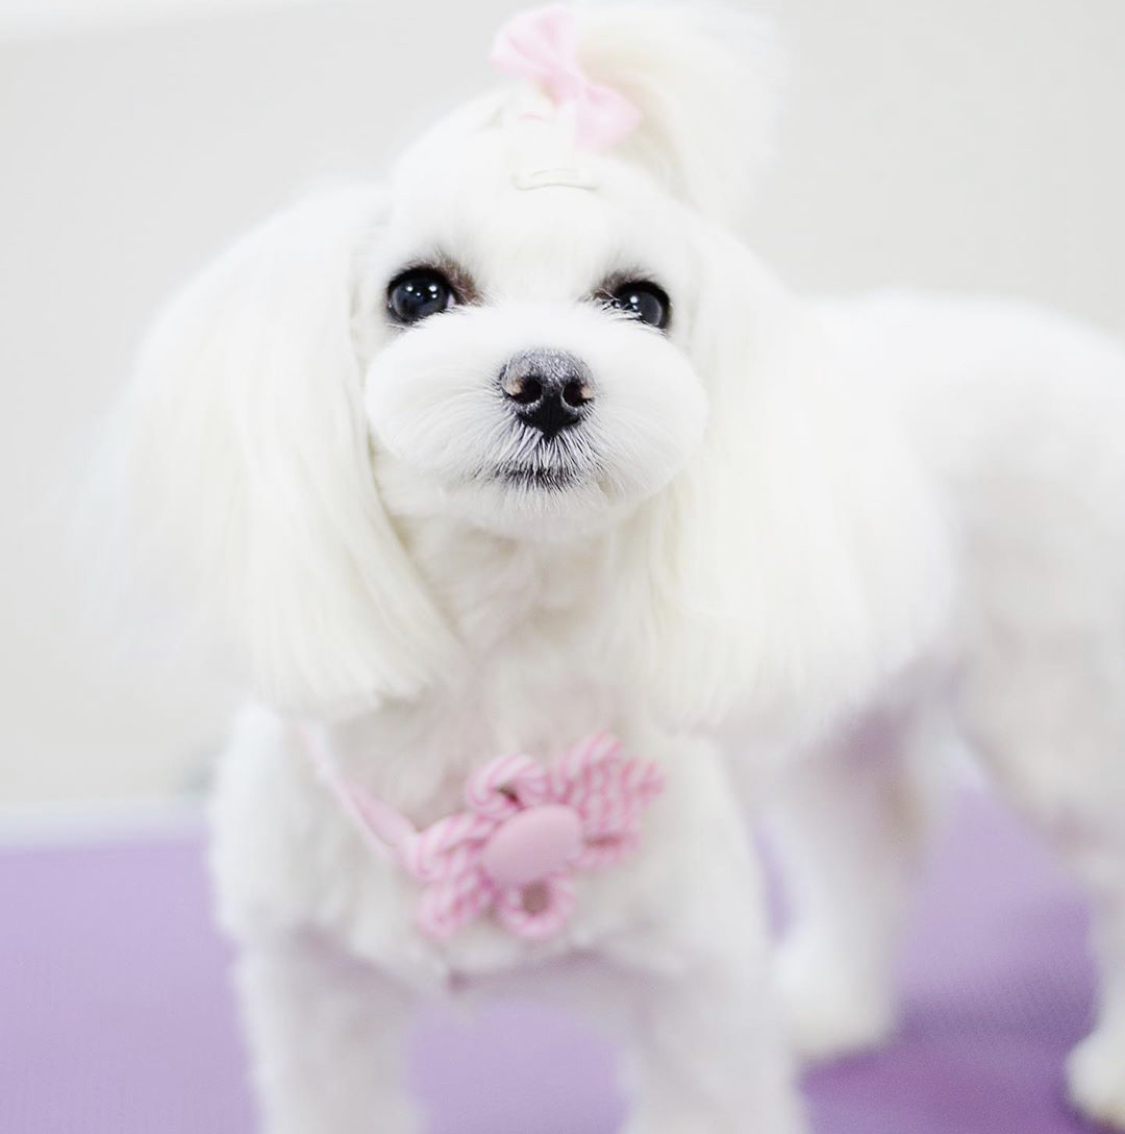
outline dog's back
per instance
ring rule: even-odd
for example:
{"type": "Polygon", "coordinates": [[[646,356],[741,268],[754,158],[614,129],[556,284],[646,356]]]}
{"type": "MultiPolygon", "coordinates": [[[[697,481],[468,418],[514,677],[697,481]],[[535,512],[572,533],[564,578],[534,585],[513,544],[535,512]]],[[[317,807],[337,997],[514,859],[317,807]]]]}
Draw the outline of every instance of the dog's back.
{"type": "Polygon", "coordinates": [[[998,786],[1050,840],[1094,897],[1095,943],[1102,976],[1095,1030],[1071,1055],[1067,1079],[1072,1100],[1086,1113],[1112,1125],[1125,1125],[1125,673],[1125,457],[1118,433],[1125,416],[1125,351],[1112,339],[1051,311],[992,297],[946,298],[889,292],[821,304],[819,310],[842,358],[841,379],[855,383],[857,397],[890,408],[936,486],[952,538],[955,584],[952,623],[930,650],[946,680],[920,682],[906,702],[882,703],[823,747],[822,758],[797,775],[779,805],[778,836],[794,864],[801,918],[784,952],[781,970],[798,1044],[818,1057],[875,1042],[893,1026],[893,1002],[887,981],[890,943],[901,920],[908,881],[934,812],[934,750],[951,716],[998,786]]]}

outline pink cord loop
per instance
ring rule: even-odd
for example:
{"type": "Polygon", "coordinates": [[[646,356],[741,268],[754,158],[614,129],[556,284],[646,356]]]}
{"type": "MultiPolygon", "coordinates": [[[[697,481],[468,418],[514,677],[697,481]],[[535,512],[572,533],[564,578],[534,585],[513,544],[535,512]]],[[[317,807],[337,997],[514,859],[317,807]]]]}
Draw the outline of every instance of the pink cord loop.
{"type": "Polygon", "coordinates": [[[499,757],[469,779],[465,795],[467,806],[479,815],[500,819],[514,814],[522,808],[543,802],[547,795],[547,774],[539,764],[529,757],[521,755],[499,757]]]}
{"type": "Polygon", "coordinates": [[[427,935],[436,938],[448,937],[481,914],[492,905],[497,896],[495,888],[481,869],[477,867],[468,869],[461,874],[426,886],[421,895],[417,912],[418,925],[426,927],[427,935]]]}
{"type": "Polygon", "coordinates": [[[412,834],[397,846],[398,859],[409,874],[420,881],[437,882],[459,877],[479,859],[478,844],[491,833],[495,825],[492,817],[471,812],[462,812],[440,820],[423,830],[412,834]]]}
{"type": "Polygon", "coordinates": [[[595,151],[610,148],[637,127],[643,117],[638,107],[619,91],[593,81],[585,74],[578,61],[579,34],[573,11],[564,6],[555,5],[518,14],[499,30],[490,55],[491,63],[505,73],[535,82],[541,87],[558,110],[573,113],[578,146],[595,151]]]}
{"type": "Polygon", "coordinates": [[[570,917],[576,905],[577,895],[572,879],[566,873],[559,873],[535,883],[533,888],[516,889],[512,888],[501,891],[496,902],[497,921],[507,930],[517,936],[532,940],[546,939],[562,928],[570,917]]]}

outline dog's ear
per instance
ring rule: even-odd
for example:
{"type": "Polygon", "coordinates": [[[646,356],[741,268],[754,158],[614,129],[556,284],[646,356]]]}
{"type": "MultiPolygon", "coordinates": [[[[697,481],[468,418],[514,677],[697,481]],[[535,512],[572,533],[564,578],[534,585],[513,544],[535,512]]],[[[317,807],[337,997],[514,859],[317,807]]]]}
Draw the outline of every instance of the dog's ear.
{"type": "Polygon", "coordinates": [[[728,221],[746,203],[754,180],[772,156],[778,96],[784,67],[770,21],[741,7],[698,0],[676,3],[663,0],[621,0],[617,2],[578,4],[574,8],[579,30],[578,59],[591,78],[624,94],[641,110],[641,124],[612,151],[640,164],[676,196],[697,210],[728,221]]]}
{"type": "Polygon", "coordinates": [[[913,659],[947,616],[952,568],[942,507],[887,408],[894,390],[872,391],[867,374],[852,372],[842,360],[813,309],[794,301],[738,242],[716,232],[703,240],[704,286],[692,332],[692,351],[712,405],[704,446],[653,509],[649,567],[656,626],[657,685],[661,704],[685,717],[715,719],[740,708],[783,733],[815,725],[857,703],[913,659]]]}
{"type": "Polygon", "coordinates": [[[376,235],[383,206],[378,191],[346,189],[327,193],[297,205],[246,237],[170,304],[143,347],[136,378],[113,421],[106,449],[126,540],[139,551],[144,577],[169,581],[240,660],[254,691],[285,708],[340,706],[410,693],[429,679],[452,643],[381,506],[374,481],[362,408],[360,367],[352,337],[356,249],[376,235]]]}

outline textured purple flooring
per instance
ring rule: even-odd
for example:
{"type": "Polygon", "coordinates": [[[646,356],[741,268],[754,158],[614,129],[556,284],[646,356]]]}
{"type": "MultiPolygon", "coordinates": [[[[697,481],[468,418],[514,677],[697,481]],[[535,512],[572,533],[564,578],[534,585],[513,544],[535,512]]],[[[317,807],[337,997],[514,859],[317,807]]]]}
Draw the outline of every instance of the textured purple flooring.
{"type": "MultiPolygon", "coordinates": [[[[198,839],[0,853],[0,1134],[251,1134],[253,1121],[225,974],[229,956],[208,925],[206,884],[198,839]]],[[[808,1082],[816,1134],[1067,1134],[1085,1129],[1062,1105],[1060,1072],[1064,1052],[1083,1032],[1090,1006],[1091,973],[1084,947],[1085,915],[1076,893],[1012,819],[980,801],[966,800],[925,881],[901,970],[907,1012],[902,1036],[888,1050],[815,1073],[808,1082]]],[[[620,1119],[609,1054],[570,1022],[520,1003],[497,1006],[471,1025],[436,1016],[424,1019],[415,1043],[415,1082],[430,1111],[432,1134],[611,1134],[620,1119]]]]}

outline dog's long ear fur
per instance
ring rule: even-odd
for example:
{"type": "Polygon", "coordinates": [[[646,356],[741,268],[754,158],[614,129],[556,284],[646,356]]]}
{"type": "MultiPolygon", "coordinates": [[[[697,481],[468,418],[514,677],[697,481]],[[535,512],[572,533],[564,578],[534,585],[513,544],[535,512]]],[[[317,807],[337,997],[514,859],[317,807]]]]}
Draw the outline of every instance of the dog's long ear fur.
{"type": "Polygon", "coordinates": [[[941,507],[894,429],[876,420],[882,396],[851,398],[862,375],[847,375],[808,308],[793,301],[739,243],[722,231],[749,195],[754,177],[769,158],[782,68],[770,23],[739,6],[669,0],[613,0],[577,5],[582,65],[591,77],[625,93],[642,109],[643,122],[613,153],[642,167],[706,220],[700,227],[703,287],[689,347],[712,400],[707,436],[698,456],[641,520],[642,561],[634,577],[647,578],[651,647],[658,703],[677,719],[715,719],[740,708],[785,735],[847,708],[904,665],[946,615],[950,589],[950,556],[941,507]]]}
{"type": "Polygon", "coordinates": [[[642,166],[689,206],[719,219],[731,219],[744,207],[755,179],[772,155],[778,95],[784,69],[770,21],[740,6],[697,0],[688,3],[656,0],[577,4],[580,62],[593,79],[621,91],[639,107],[643,116],[640,126],[616,148],[617,154],[642,166]]]}
{"type": "Polygon", "coordinates": [[[692,352],[712,398],[707,437],[700,452],[654,510],[656,552],[649,557],[656,636],[655,660],[662,704],[691,718],[714,719],[739,708],[781,733],[821,724],[867,695],[907,663],[948,614],[952,565],[943,508],[896,429],[880,420],[885,393],[857,395],[867,376],[847,372],[810,309],[792,299],[737,241],[715,231],[705,242],[705,283],[693,332],[692,352]]]}
{"type": "Polygon", "coordinates": [[[326,193],[295,206],[246,237],[176,299],[156,324],[142,352],[137,377],[112,426],[107,450],[120,496],[124,535],[139,552],[144,574],[176,582],[178,598],[187,589],[210,630],[218,632],[239,656],[255,692],[284,707],[303,708],[375,703],[382,695],[407,695],[428,680],[452,641],[398,542],[376,493],[361,407],[361,375],[352,337],[353,259],[358,245],[376,230],[382,205],[378,191],[349,189],[326,193]]]}

